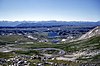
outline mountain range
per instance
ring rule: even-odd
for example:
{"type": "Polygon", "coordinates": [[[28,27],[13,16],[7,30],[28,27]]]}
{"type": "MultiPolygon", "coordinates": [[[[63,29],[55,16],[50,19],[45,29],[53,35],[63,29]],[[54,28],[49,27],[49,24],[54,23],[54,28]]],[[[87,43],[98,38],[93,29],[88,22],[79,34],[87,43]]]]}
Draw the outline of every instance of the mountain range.
{"type": "Polygon", "coordinates": [[[90,21],[92,22],[84,21],[13,21],[15,22],[11,21],[0,21],[0,27],[29,27],[42,26],[66,26],[64,25],[71,26],[100,26],[100,21],[94,22],[90,21]]]}

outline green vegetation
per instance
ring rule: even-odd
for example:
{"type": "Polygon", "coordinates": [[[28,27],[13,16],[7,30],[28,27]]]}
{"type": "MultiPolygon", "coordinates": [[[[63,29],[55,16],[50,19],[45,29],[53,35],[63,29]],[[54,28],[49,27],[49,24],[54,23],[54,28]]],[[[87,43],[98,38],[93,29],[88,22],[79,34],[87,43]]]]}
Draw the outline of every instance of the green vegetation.
{"type": "Polygon", "coordinates": [[[43,53],[50,54],[56,54],[60,51],[56,50],[48,50],[43,53]]]}
{"type": "Polygon", "coordinates": [[[99,61],[100,59],[100,54],[98,55],[97,55],[93,57],[92,56],[92,61],[99,61]]]}
{"type": "MultiPolygon", "coordinates": [[[[24,44],[16,44],[12,46],[12,47],[28,49],[44,48],[56,48],[64,50],[69,52],[73,52],[78,51],[90,49],[88,50],[100,50],[100,36],[94,36],[96,37],[92,37],[92,38],[80,41],[76,41],[67,43],[53,44],[55,43],[45,42],[47,43],[41,42],[35,42],[32,44],[26,44],[28,43],[24,44]]],[[[6,44],[6,42],[15,42],[13,41],[18,40],[27,41],[25,42],[30,41],[32,41],[24,37],[20,39],[19,38],[23,36],[12,36],[9,38],[6,36],[7,37],[3,36],[5,37],[0,36],[0,41],[4,41],[5,42],[0,42],[0,44],[6,44]]],[[[16,50],[18,51],[13,51],[17,54],[32,55],[36,54],[34,55],[40,55],[40,51],[32,50],[27,50],[29,51],[25,50],[26,51],[16,50]]],[[[89,60],[94,61],[98,61],[100,59],[100,55],[96,55],[96,56],[88,58],[81,58],[83,57],[78,58],[78,60],[87,61],[91,61],[89,60]]],[[[0,58],[9,58],[13,56],[14,56],[14,54],[9,52],[10,53],[1,53],[0,51],[0,58]]],[[[59,51],[51,51],[47,50],[49,51],[45,51],[45,53],[52,54],[52,53],[56,53],[59,51]]],[[[64,62],[65,63],[64,61],[59,61],[56,60],[52,62],[56,62],[55,61],[58,63],[64,62]]],[[[31,61],[34,62],[38,62],[38,60],[33,60],[35,61],[31,61]]],[[[74,64],[73,62],[72,64],[74,64]]]]}
{"type": "Polygon", "coordinates": [[[30,50],[26,51],[16,50],[18,51],[14,51],[15,53],[20,54],[31,55],[35,55],[33,54],[38,55],[39,55],[39,51],[34,50],[30,50]]]}
{"type": "Polygon", "coordinates": [[[5,36],[0,36],[0,40],[6,42],[10,42],[14,43],[15,41],[22,42],[28,42],[33,41],[29,39],[24,37],[25,36],[15,35],[3,35],[5,36]]]}
{"type": "MultiPolygon", "coordinates": [[[[62,49],[66,51],[73,51],[71,52],[82,50],[85,48],[90,48],[94,50],[95,49],[100,49],[100,36],[94,36],[96,37],[92,37],[92,38],[80,41],[76,41],[68,43],[64,43],[56,44],[48,42],[47,43],[41,42],[35,42],[32,44],[21,44],[15,45],[15,47],[24,48],[32,48],[30,49],[37,48],[57,48],[62,49]],[[94,48],[91,48],[92,47],[94,48]]],[[[14,43],[15,41],[20,42],[29,42],[33,41],[23,36],[15,35],[11,35],[9,36],[0,36],[0,44],[3,45],[11,43],[14,43]]]]}
{"type": "Polygon", "coordinates": [[[11,52],[3,53],[5,52],[0,52],[0,58],[9,58],[14,56],[15,55],[11,52]]]}
{"type": "Polygon", "coordinates": [[[72,52],[82,50],[86,48],[88,48],[88,49],[92,47],[94,47],[91,49],[100,49],[100,36],[96,37],[93,37],[87,40],[79,41],[72,42],[68,43],[65,43],[61,44],[63,43],[59,44],[47,43],[40,42],[36,42],[32,44],[20,44],[13,46],[15,47],[24,48],[28,48],[32,49],[37,48],[57,48],[62,49],[66,51],[71,51],[72,52]]]}
{"type": "Polygon", "coordinates": [[[80,60],[82,62],[84,61],[87,62],[85,61],[90,62],[95,62],[96,60],[97,64],[100,59],[100,54],[98,55],[94,55],[96,56],[85,58],[87,57],[80,57],[76,60],[80,60]]]}

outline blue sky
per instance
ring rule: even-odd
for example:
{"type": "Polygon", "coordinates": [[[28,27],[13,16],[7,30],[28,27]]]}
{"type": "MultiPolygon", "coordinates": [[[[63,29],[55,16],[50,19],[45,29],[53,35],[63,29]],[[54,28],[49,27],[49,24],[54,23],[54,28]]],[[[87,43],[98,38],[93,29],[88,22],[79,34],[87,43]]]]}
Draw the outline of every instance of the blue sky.
{"type": "Polygon", "coordinates": [[[14,21],[18,21],[16,20],[21,21],[25,20],[28,21],[38,21],[45,20],[43,21],[51,20],[66,21],[99,21],[100,19],[100,0],[0,0],[0,20],[5,20],[14,21]]]}

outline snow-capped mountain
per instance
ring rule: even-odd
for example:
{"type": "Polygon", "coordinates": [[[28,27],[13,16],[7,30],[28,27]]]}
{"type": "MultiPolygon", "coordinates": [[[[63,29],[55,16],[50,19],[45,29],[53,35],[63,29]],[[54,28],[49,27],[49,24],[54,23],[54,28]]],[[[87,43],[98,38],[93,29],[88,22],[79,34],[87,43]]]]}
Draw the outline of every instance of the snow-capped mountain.
{"type": "Polygon", "coordinates": [[[85,34],[81,36],[78,40],[81,40],[89,38],[95,36],[100,35],[100,26],[98,26],[96,27],[85,34]]]}

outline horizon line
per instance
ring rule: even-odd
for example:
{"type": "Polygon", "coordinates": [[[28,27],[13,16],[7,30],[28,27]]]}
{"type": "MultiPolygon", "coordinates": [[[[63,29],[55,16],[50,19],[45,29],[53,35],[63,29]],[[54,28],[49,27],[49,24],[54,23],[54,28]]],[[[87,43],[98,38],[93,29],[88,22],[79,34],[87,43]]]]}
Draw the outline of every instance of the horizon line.
{"type": "Polygon", "coordinates": [[[62,20],[0,20],[1,21],[9,21],[13,22],[20,21],[18,22],[27,21],[25,22],[30,21],[31,22],[32,21],[36,22],[47,21],[56,21],[69,22],[74,22],[72,21],[77,22],[99,22],[100,20],[95,21],[85,20],[66,20],[68,21],[62,20]]]}

